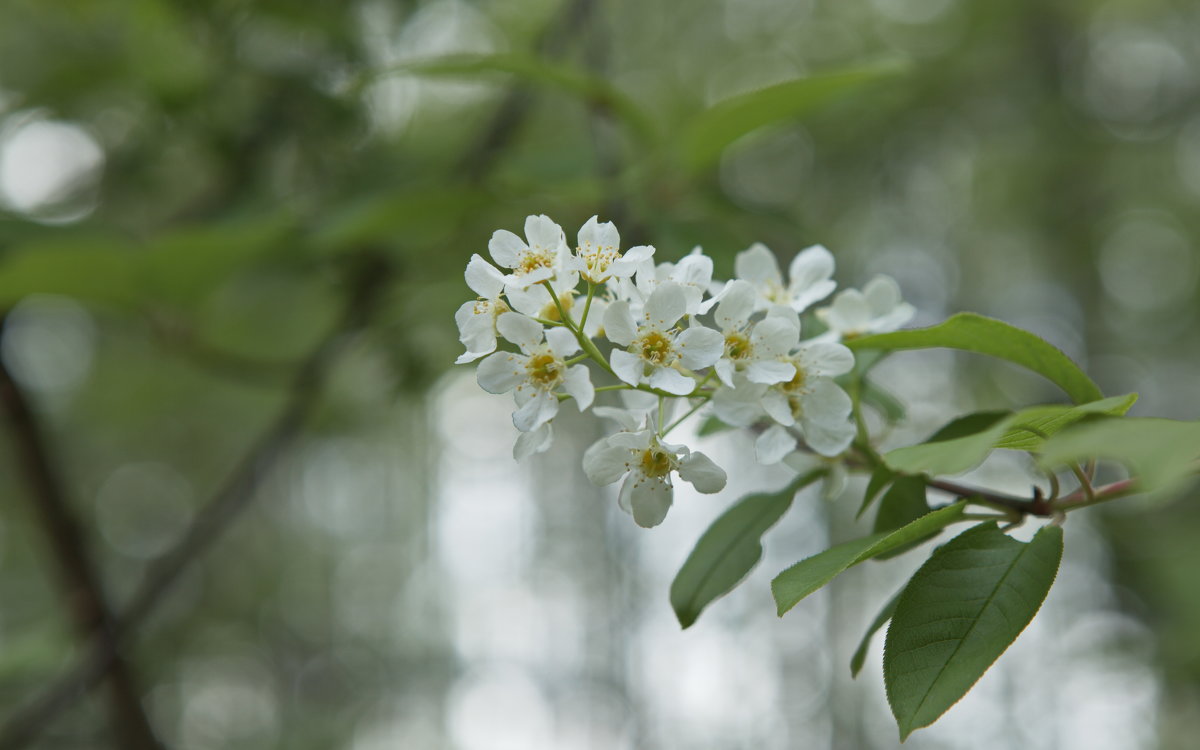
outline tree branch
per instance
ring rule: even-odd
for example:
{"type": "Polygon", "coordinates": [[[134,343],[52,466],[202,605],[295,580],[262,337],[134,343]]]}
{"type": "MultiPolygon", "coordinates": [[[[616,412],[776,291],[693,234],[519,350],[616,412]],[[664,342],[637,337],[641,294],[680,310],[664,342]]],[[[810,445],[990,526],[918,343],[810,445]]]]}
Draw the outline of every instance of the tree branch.
{"type": "Polygon", "coordinates": [[[103,590],[97,566],[87,551],[87,541],[73,512],[61,476],[37,417],[24,393],[0,357],[0,396],[9,432],[18,455],[18,464],[27,484],[32,507],[56,563],[74,628],[79,638],[113,653],[107,670],[112,731],[117,745],[134,750],[157,750],[161,747],[141,703],[141,694],[131,666],[116,653],[115,622],[103,590]]]}
{"type": "Polygon", "coordinates": [[[164,597],[183,572],[198,559],[251,503],[268,474],[302,433],[304,424],[312,412],[329,371],[350,332],[360,329],[370,318],[388,278],[387,269],[379,259],[367,258],[355,272],[346,294],[346,306],[340,322],[304,361],[291,384],[285,407],[194,520],[179,544],[152,563],[142,582],[120,615],[111,619],[104,638],[94,638],[84,657],[32,702],[10,718],[0,733],[0,750],[16,750],[34,739],[54,716],[71,705],[121,663],[120,648],[164,597]]]}

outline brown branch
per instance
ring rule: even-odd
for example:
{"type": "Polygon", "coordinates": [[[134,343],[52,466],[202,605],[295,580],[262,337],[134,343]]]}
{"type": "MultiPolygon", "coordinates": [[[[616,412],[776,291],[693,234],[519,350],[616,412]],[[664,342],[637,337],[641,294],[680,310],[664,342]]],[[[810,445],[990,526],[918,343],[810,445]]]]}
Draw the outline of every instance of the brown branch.
{"type": "Polygon", "coordinates": [[[363,327],[370,318],[388,278],[387,268],[375,258],[364,260],[346,291],[346,307],[340,322],[304,361],[291,384],[286,405],[271,426],[262,435],[208,503],[195,518],[181,542],[150,565],[143,581],[119,616],[112,619],[103,639],[96,637],[82,659],[10,719],[0,732],[0,750],[16,750],[34,739],[53,717],[70,706],[121,663],[120,649],[189,566],[197,561],[254,499],[265,478],[302,433],[305,422],[312,413],[331,366],[350,333],[363,327]]]}
{"type": "Polygon", "coordinates": [[[76,633],[84,642],[92,642],[113,653],[107,671],[112,732],[118,746],[135,750],[157,750],[161,747],[142,705],[141,694],[130,664],[116,653],[115,622],[103,590],[97,566],[88,553],[86,538],[71,508],[60,472],[46,439],[38,418],[23,391],[0,357],[0,398],[10,434],[18,457],[19,470],[23,473],[34,513],[57,564],[61,584],[76,633]]]}

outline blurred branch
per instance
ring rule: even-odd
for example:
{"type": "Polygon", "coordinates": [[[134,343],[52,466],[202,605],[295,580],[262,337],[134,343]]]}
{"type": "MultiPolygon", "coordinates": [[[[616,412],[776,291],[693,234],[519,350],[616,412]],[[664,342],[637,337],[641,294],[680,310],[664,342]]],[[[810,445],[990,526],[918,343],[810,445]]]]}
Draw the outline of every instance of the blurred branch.
{"type": "Polygon", "coordinates": [[[67,708],[121,664],[120,649],[131,634],[145,620],[190,565],[198,560],[255,498],[266,477],[303,432],[304,424],[314,409],[331,368],[350,334],[362,328],[370,319],[383,290],[389,280],[388,268],[378,258],[366,257],[354,271],[346,292],[344,315],[331,332],[302,363],[291,384],[285,407],[197,516],[179,543],[150,565],[143,581],[119,616],[110,619],[102,637],[95,637],[82,659],[26,707],[11,717],[0,733],[0,750],[15,750],[33,740],[55,715],[67,708]]]}
{"type": "Polygon", "coordinates": [[[112,613],[104,594],[97,566],[88,553],[85,537],[72,511],[60,472],[52,455],[37,417],[23,392],[0,357],[0,397],[9,432],[18,455],[19,468],[24,474],[35,515],[57,563],[66,600],[78,636],[111,654],[107,669],[112,730],[118,746],[135,750],[156,750],[161,747],[141,703],[141,695],[131,667],[118,653],[112,613]]]}
{"type": "MultiPolygon", "coordinates": [[[[459,163],[458,172],[471,182],[477,182],[492,169],[496,160],[516,135],[525,117],[532,109],[533,96],[531,87],[524,85],[514,85],[508,90],[493,116],[473,146],[463,157],[459,163]]],[[[567,4],[561,16],[543,31],[536,45],[538,54],[546,59],[562,56],[569,41],[575,39],[592,14],[596,4],[595,0],[574,0],[567,4]]]]}

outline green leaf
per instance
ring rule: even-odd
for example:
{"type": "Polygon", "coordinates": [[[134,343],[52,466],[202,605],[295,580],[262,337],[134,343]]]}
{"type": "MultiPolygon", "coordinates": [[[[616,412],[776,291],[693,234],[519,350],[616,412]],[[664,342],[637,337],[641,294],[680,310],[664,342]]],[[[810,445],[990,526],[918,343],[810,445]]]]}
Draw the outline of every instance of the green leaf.
{"type": "Polygon", "coordinates": [[[949,348],[989,355],[1015,363],[1042,375],[1059,386],[1077,403],[1085,403],[1101,399],[1103,394],[1093,381],[1059,349],[1033,334],[1000,321],[971,313],[960,313],[933,327],[872,335],[845,341],[846,346],[856,351],[870,349],[903,350],[930,348],[949,348]]]}
{"type": "Polygon", "coordinates": [[[851,660],[850,665],[852,677],[856,677],[864,664],[868,648],[873,637],[892,617],[903,590],[903,589],[893,596],[884,606],[865,632],[851,660]]]}
{"type": "MultiPolygon", "coordinates": [[[[924,443],[891,451],[884,456],[885,462],[895,471],[912,474],[924,473],[933,476],[959,474],[977,467],[992,450],[999,447],[1037,450],[1046,436],[1052,435],[1066,426],[1091,415],[1123,415],[1137,398],[1134,393],[1075,406],[1052,405],[1031,407],[994,422],[988,427],[976,433],[950,439],[924,443]]],[[[966,429],[963,419],[953,421],[933,436],[957,433],[966,429]]]]}
{"type": "Polygon", "coordinates": [[[47,240],[34,242],[6,253],[0,261],[0,305],[8,307],[30,294],[54,294],[72,297],[83,301],[123,308],[136,308],[139,298],[138,268],[139,254],[128,242],[103,238],[72,237],[61,241],[47,240]]]}
{"type": "Polygon", "coordinates": [[[1125,464],[1136,479],[1136,489],[1141,492],[1166,491],[1200,470],[1200,421],[1180,421],[1156,418],[1123,418],[1098,420],[1077,425],[1056,435],[1042,445],[1039,462],[1044,468],[1051,469],[1073,462],[1094,458],[1110,459],[1125,464]]]}
{"type": "MultiPolygon", "coordinates": [[[[926,494],[926,484],[923,476],[902,476],[897,478],[882,499],[875,518],[874,529],[876,533],[890,531],[904,526],[930,512],[926,494]]],[[[885,560],[900,555],[921,544],[939,533],[937,530],[925,536],[889,551],[875,555],[876,560],[885,560]]]]}
{"type": "Polygon", "coordinates": [[[925,441],[929,443],[938,442],[943,442],[973,435],[986,430],[994,425],[1002,419],[1012,415],[1011,411],[1001,410],[1003,411],[985,411],[972,413],[956,418],[942,427],[925,441]]]}
{"type": "Polygon", "coordinates": [[[904,405],[892,394],[869,380],[863,380],[861,388],[860,398],[862,402],[871,406],[877,410],[890,422],[898,422],[905,419],[907,411],[904,405]]]}
{"type": "Polygon", "coordinates": [[[725,148],[739,138],[763,126],[800,117],[818,109],[848,93],[903,71],[905,66],[889,62],[790,80],[726,99],[694,117],[684,128],[681,138],[682,155],[686,165],[696,172],[717,162],[725,148]]]}
{"type": "Polygon", "coordinates": [[[610,110],[628,124],[633,132],[643,139],[652,138],[655,134],[655,126],[635,102],[604,78],[563,64],[528,55],[507,53],[490,55],[462,54],[407,62],[370,74],[359,85],[390,75],[405,74],[428,76],[474,77],[490,74],[510,74],[534,83],[563,91],[580,97],[591,104],[610,110]]]}
{"type": "Polygon", "coordinates": [[[780,617],[804,598],[822,587],[849,567],[927,536],[960,519],[965,507],[965,502],[959,502],[927,514],[895,531],[879,533],[835,546],[799,562],[779,574],[772,582],[772,589],[777,606],[780,617]]]}
{"type": "Polygon", "coordinates": [[[715,416],[707,416],[701,423],[698,429],[697,434],[702,437],[733,429],[733,425],[729,425],[715,416]]]}
{"type": "Polygon", "coordinates": [[[885,466],[880,466],[872,473],[867,486],[862,503],[856,514],[856,518],[861,517],[887,485],[895,478],[896,474],[885,466]]]}
{"type": "Polygon", "coordinates": [[[778,521],[790,506],[796,493],[825,474],[823,468],[803,476],[779,492],[750,495],[735,503],[710,526],[701,537],[673,581],[670,591],[670,602],[683,629],[690,627],[709,603],[735,588],[757,563],[762,555],[761,536],[778,521]]]}
{"type": "Polygon", "coordinates": [[[993,522],[973,527],[936,550],[912,578],[900,596],[885,639],[884,676],[888,698],[903,740],[915,729],[929,725],[958,701],[1016,638],[1037,612],[1057,574],[1063,544],[1061,527],[1044,526],[1028,544],[1016,541],[999,530],[993,522]]]}

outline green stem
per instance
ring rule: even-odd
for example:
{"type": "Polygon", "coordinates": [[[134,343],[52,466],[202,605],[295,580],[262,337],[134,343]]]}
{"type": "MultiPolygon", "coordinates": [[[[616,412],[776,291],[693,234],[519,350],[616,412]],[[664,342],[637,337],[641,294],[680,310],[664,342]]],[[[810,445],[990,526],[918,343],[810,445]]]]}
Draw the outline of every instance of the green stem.
{"type": "Polygon", "coordinates": [[[557,294],[548,280],[540,283],[547,290],[553,302],[559,313],[563,325],[578,334],[579,330],[575,325],[573,320],[562,304],[557,294]]]}
{"type": "Polygon", "coordinates": [[[595,285],[592,281],[588,281],[588,288],[586,300],[584,308],[579,325],[581,331],[586,325],[595,291],[595,285]]]}
{"type": "Polygon", "coordinates": [[[694,414],[701,408],[708,403],[708,399],[703,399],[695,406],[690,409],[683,415],[674,421],[661,432],[661,437],[665,437],[669,433],[676,427],[688,418],[694,414]]]}

